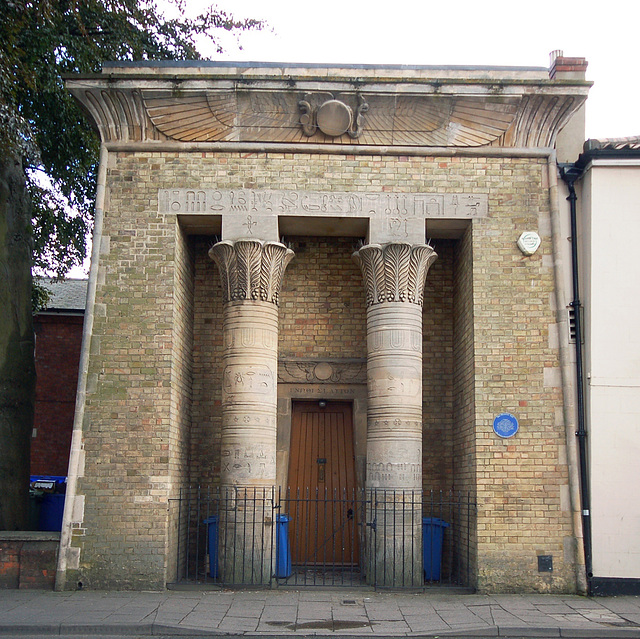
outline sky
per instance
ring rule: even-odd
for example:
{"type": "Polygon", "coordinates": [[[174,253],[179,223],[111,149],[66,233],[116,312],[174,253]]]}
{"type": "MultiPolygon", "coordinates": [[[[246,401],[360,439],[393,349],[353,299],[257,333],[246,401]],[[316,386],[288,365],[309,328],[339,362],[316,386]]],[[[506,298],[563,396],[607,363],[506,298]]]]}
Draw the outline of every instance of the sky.
{"type": "MultiPolygon", "coordinates": [[[[640,136],[640,82],[638,78],[640,59],[637,43],[636,26],[640,15],[640,3],[636,0],[583,1],[577,2],[504,0],[468,1],[399,0],[362,2],[338,0],[314,0],[310,2],[287,0],[219,0],[218,7],[239,17],[259,18],[267,21],[270,27],[260,32],[245,32],[240,39],[243,49],[239,49],[233,37],[224,39],[227,51],[221,56],[201,45],[201,51],[214,59],[242,61],[368,64],[516,66],[549,67],[549,52],[561,49],[567,57],[585,57],[588,63],[587,79],[594,82],[587,105],[587,138],[640,136]]],[[[187,0],[188,12],[193,13],[208,4],[202,0],[187,0]]]]}

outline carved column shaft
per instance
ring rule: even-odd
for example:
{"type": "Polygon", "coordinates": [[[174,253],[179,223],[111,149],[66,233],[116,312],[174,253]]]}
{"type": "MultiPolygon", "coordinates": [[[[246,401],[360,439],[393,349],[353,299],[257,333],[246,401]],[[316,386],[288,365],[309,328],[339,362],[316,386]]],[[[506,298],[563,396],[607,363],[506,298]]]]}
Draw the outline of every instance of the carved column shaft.
{"type": "Polygon", "coordinates": [[[385,302],[368,308],[367,314],[367,333],[368,355],[367,363],[368,393],[367,480],[367,487],[394,490],[421,490],[422,473],[422,308],[414,304],[385,302]]]}
{"type": "Polygon", "coordinates": [[[235,242],[223,241],[211,248],[209,254],[219,267],[225,301],[223,331],[224,335],[221,448],[221,490],[219,552],[221,578],[224,582],[234,584],[264,584],[269,582],[272,573],[273,511],[273,492],[276,480],[278,301],[284,271],[294,252],[279,243],[250,240],[239,240],[235,242]]]}
{"type": "Polygon", "coordinates": [[[248,302],[230,302],[225,305],[223,327],[224,335],[221,450],[221,486],[268,488],[275,485],[275,443],[276,439],[278,311],[276,305],[266,302],[252,301],[248,302]]]}
{"type": "Polygon", "coordinates": [[[385,245],[367,245],[353,255],[363,271],[367,300],[367,335],[368,417],[366,485],[372,496],[371,520],[376,522],[373,563],[368,568],[368,575],[375,573],[376,583],[392,587],[418,586],[423,583],[422,554],[422,311],[424,285],[429,267],[438,257],[430,246],[394,243],[385,245]]]}

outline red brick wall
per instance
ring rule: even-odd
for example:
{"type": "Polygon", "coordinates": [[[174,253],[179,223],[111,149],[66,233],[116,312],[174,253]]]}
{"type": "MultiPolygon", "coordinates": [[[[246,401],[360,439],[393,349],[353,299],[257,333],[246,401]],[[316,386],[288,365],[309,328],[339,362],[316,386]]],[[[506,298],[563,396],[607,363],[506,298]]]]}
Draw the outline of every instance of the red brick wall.
{"type": "Polygon", "coordinates": [[[0,537],[0,591],[4,589],[53,589],[54,585],[59,543],[59,533],[28,533],[8,533],[10,538],[0,537]]]}
{"type": "Polygon", "coordinates": [[[31,443],[31,475],[67,475],[74,414],[83,324],[83,315],[51,315],[37,315],[34,319],[36,335],[36,370],[37,374],[34,434],[31,443]]]}

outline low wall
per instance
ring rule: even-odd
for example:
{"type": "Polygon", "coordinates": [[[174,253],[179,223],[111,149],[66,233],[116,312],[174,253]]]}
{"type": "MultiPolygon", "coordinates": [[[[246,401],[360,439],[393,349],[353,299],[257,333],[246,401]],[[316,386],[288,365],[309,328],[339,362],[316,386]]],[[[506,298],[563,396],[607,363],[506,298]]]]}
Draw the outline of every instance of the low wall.
{"type": "Polygon", "coordinates": [[[60,539],[60,532],[22,531],[18,532],[0,532],[0,589],[53,589],[55,580],[57,558],[60,539]]]}

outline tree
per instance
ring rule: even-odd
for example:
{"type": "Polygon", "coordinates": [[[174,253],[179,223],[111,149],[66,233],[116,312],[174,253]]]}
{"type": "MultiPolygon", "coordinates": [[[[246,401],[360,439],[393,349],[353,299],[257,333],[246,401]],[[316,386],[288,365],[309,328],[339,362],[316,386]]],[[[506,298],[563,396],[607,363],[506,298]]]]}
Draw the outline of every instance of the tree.
{"type": "Polygon", "coordinates": [[[94,131],[63,85],[64,74],[99,72],[103,60],[141,60],[200,59],[195,39],[203,35],[221,52],[218,35],[222,29],[236,33],[265,26],[260,20],[238,19],[213,7],[193,19],[185,16],[185,0],[169,0],[177,11],[178,18],[166,18],[153,0],[1,0],[0,5],[0,530],[27,529],[29,446],[33,421],[35,378],[31,297],[33,267],[61,276],[85,258],[85,240],[91,228],[96,182],[99,143],[94,131]]]}

